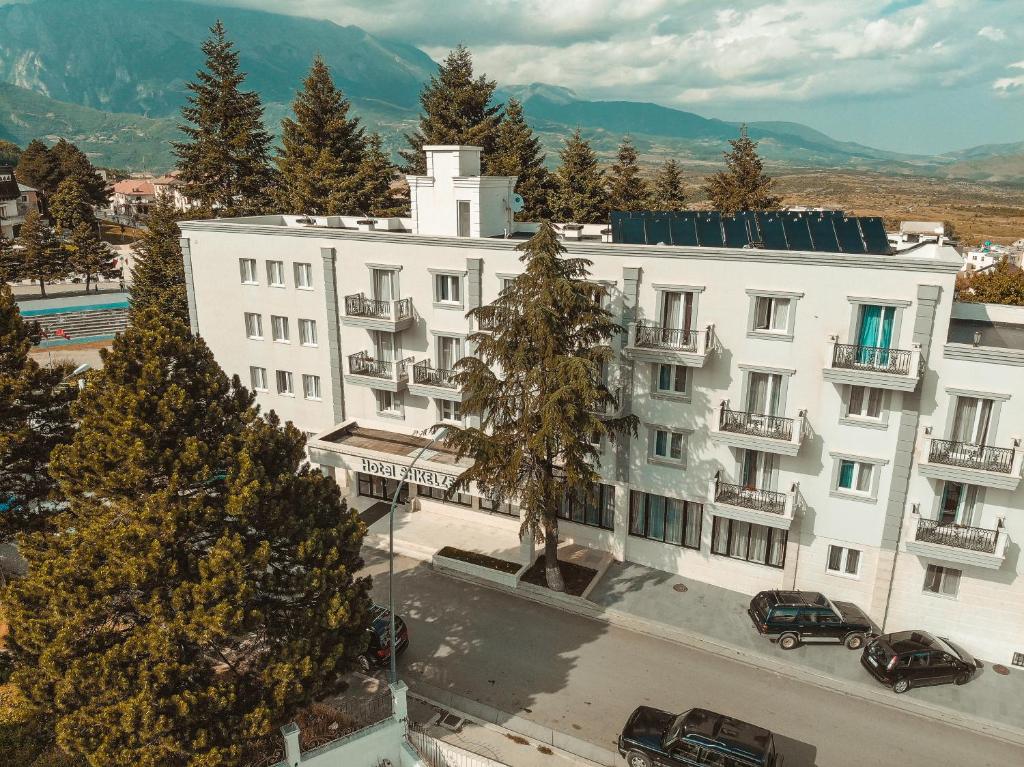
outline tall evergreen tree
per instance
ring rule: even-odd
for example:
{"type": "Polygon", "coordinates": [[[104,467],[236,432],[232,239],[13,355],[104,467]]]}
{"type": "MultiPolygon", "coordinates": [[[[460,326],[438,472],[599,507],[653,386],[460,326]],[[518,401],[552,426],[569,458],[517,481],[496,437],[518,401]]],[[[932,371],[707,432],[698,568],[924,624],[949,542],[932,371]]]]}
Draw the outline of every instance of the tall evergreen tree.
{"type": "Polygon", "coordinates": [[[381,138],[375,131],[367,139],[362,158],[356,167],[354,175],[341,187],[340,194],[347,202],[343,205],[332,198],[329,205],[339,213],[343,212],[385,217],[401,215],[408,207],[395,194],[391,187],[394,165],[384,150],[381,138]]]}
{"type": "Polygon", "coordinates": [[[31,708],[53,722],[59,746],[93,765],[156,767],[218,767],[236,764],[248,740],[264,734],[302,706],[336,690],[338,675],[349,671],[365,648],[369,608],[368,579],[356,577],[365,525],[342,501],[337,483],[303,464],[305,437],[293,426],[257,414],[251,394],[223,374],[203,341],[178,322],[149,309],[118,338],[72,409],[80,424],[71,443],[55,449],[50,469],[70,507],[51,518],[52,533],[23,535],[21,549],[28,562],[28,575],[11,583],[4,595],[15,666],[13,680],[31,708]]]}
{"type": "Polygon", "coordinates": [[[349,214],[357,211],[344,193],[345,183],[355,173],[365,147],[364,130],[358,118],[349,116],[350,102],[334,84],[328,67],[319,55],[314,59],[312,67],[293,103],[294,120],[287,117],[282,121],[282,147],[275,158],[281,173],[281,191],[288,210],[298,213],[319,214],[349,214]],[[334,209],[328,210],[329,199],[334,209]]]}
{"type": "Polygon", "coordinates": [[[416,132],[405,135],[410,148],[399,152],[405,161],[404,172],[422,176],[426,171],[425,159],[422,149],[424,145],[464,144],[482,147],[483,170],[488,174],[492,173],[489,165],[501,119],[501,105],[492,103],[496,82],[486,79],[485,75],[474,77],[472,55],[468,49],[461,45],[449,53],[420,95],[420,101],[423,111],[416,132]]]}
{"type": "Polygon", "coordinates": [[[617,160],[612,166],[608,179],[609,185],[609,209],[613,211],[636,211],[648,209],[650,205],[650,191],[646,181],[640,174],[637,152],[631,138],[627,135],[623,139],[617,151],[617,160]]]}
{"type": "Polygon", "coordinates": [[[781,198],[772,194],[775,181],[763,171],[763,163],[757,152],[757,143],[749,138],[747,128],[743,125],[738,139],[730,140],[731,151],[723,153],[726,169],[706,178],[705,192],[715,209],[729,215],[742,210],[766,210],[780,207],[781,198]]]}
{"type": "Polygon", "coordinates": [[[488,163],[489,173],[499,176],[518,176],[516,190],[524,199],[524,209],[516,215],[518,220],[537,221],[551,217],[548,199],[552,184],[551,175],[545,165],[545,156],[538,138],[526,122],[521,102],[511,97],[505,105],[503,118],[497,129],[494,149],[488,163]]]}
{"type": "Polygon", "coordinates": [[[558,510],[566,492],[588,492],[599,476],[594,467],[600,464],[600,451],[592,442],[592,435],[609,436],[637,430],[636,416],[610,417],[603,415],[616,398],[602,380],[602,369],[611,359],[611,338],[622,330],[600,303],[606,288],[588,279],[591,261],[566,257],[550,222],[542,222],[537,234],[518,247],[525,269],[494,303],[470,311],[482,327],[494,327],[494,333],[476,333],[470,336],[478,355],[460,360],[455,378],[464,391],[463,412],[480,418],[480,426],[452,430],[444,440],[462,457],[471,457],[474,464],[457,478],[453,492],[475,483],[490,496],[516,500],[525,512],[521,532],[544,544],[547,584],[554,590],[565,590],[557,558],[558,510]]]}
{"type": "Polygon", "coordinates": [[[15,282],[23,279],[24,265],[23,259],[21,255],[14,247],[14,243],[0,235],[0,284],[15,282]]]}
{"type": "Polygon", "coordinates": [[[552,215],[556,220],[580,223],[602,223],[608,220],[608,197],[604,187],[604,174],[598,166],[597,158],[588,141],[583,138],[578,127],[573,134],[565,140],[565,145],[560,153],[561,163],[554,173],[554,189],[550,199],[552,215]]]}
{"type": "Polygon", "coordinates": [[[145,233],[133,243],[134,264],[130,303],[132,317],[149,308],[155,308],[160,314],[187,324],[189,319],[183,259],[180,243],[181,234],[177,224],[178,214],[170,200],[160,199],[150,210],[145,233]]]}
{"type": "Polygon", "coordinates": [[[670,159],[663,163],[656,176],[652,194],[653,206],[656,210],[665,211],[680,211],[685,209],[686,200],[681,169],[675,159],[670,159]]]}
{"type": "Polygon", "coordinates": [[[111,248],[99,238],[94,227],[83,220],[74,228],[65,244],[68,253],[71,271],[85,277],[87,293],[94,282],[98,293],[100,279],[110,279],[116,276],[119,270],[115,265],[115,255],[111,248]]]}
{"type": "Polygon", "coordinates": [[[16,166],[22,153],[22,149],[16,144],[10,141],[4,140],[0,140],[0,165],[9,165],[16,166]]]}
{"type": "Polygon", "coordinates": [[[258,212],[266,206],[273,177],[269,156],[272,138],[263,125],[263,108],[258,93],[239,90],[247,75],[239,71],[239,56],[232,42],[227,39],[223,24],[218,20],[211,29],[211,37],[204,42],[205,66],[187,86],[191,93],[181,113],[189,124],[179,126],[188,140],[173,143],[184,194],[206,211],[228,216],[258,212]]]}
{"type": "Polygon", "coordinates": [[[106,190],[106,183],[97,171],[88,158],[76,145],[61,138],[50,150],[52,156],[58,164],[60,181],[70,178],[75,179],[82,188],[87,198],[91,204],[99,206],[105,205],[109,200],[106,190]]]}
{"type": "Polygon", "coordinates": [[[71,176],[61,181],[51,198],[48,205],[51,217],[58,232],[73,231],[82,223],[95,228],[96,224],[96,218],[89,200],[84,189],[75,176],[71,176]]]}
{"type": "Polygon", "coordinates": [[[51,153],[50,149],[40,139],[35,139],[28,144],[20,156],[16,170],[16,175],[19,182],[37,189],[46,193],[51,193],[55,191],[61,179],[61,172],[58,160],[51,153]]]}
{"type": "Polygon", "coordinates": [[[70,273],[70,265],[67,253],[61,245],[52,231],[37,211],[30,211],[21,227],[17,240],[22,261],[22,278],[39,282],[42,297],[46,297],[45,282],[66,278],[70,273]]]}

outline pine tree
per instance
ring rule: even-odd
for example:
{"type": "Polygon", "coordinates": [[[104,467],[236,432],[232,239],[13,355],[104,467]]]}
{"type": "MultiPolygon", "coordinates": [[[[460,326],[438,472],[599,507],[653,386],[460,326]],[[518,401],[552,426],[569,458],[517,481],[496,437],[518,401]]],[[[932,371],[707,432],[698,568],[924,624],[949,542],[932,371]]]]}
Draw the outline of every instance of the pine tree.
{"type": "Polygon", "coordinates": [[[82,188],[89,202],[93,205],[101,206],[107,204],[109,200],[106,190],[106,183],[86,156],[76,145],[62,138],[51,148],[50,153],[57,163],[61,181],[70,178],[75,179],[82,188]]]}
{"type": "Polygon", "coordinates": [[[608,198],[605,190],[603,173],[598,166],[597,158],[588,141],[582,138],[578,127],[573,134],[565,140],[565,145],[560,153],[561,163],[554,173],[554,190],[551,196],[552,215],[557,220],[566,222],[587,223],[605,223],[608,218],[608,198]]]}
{"type": "Polygon", "coordinates": [[[7,283],[12,283],[23,279],[24,267],[24,262],[22,256],[14,247],[14,243],[0,235],[0,284],[7,283]]]}
{"type": "Polygon", "coordinates": [[[23,264],[22,278],[39,282],[42,297],[46,297],[45,282],[66,278],[70,273],[70,266],[66,252],[50,228],[43,220],[37,211],[30,211],[22,224],[17,240],[23,264]]]}
{"type": "Polygon", "coordinates": [[[653,192],[653,207],[660,211],[679,211],[684,210],[686,201],[682,173],[678,163],[673,159],[669,159],[660,168],[655,180],[653,192]]]}
{"type": "Polygon", "coordinates": [[[640,174],[637,152],[630,137],[626,135],[618,149],[616,163],[612,165],[608,180],[609,190],[609,209],[613,211],[636,211],[645,210],[650,207],[650,191],[646,182],[640,174]]]}
{"type": "Polygon", "coordinates": [[[262,124],[263,108],[258,93],[239,90],[247,75],[239,71],[239,56],[232,42],[227,39],[222,23],[218,20],[211,29],[211,37],[203,43],[202,50],[206,57],[205,68],[196,73],[197,81],[187,84],[191,94],[181,113],[189,124],[180,126],[188,141],[173,143],[184,194],[206,211],[228,216],[257,213],[266,207],[273,176],[268,157],[272,138],[262,124]]]}
{"type": "Polygon", "coordinates": [[[422,150],[424,145],[469,145],[482,147],[483,172],[493,175],[489,165],[501,119],[501,104],[491,104],[497,82],[488,80],[484,74],[474,78],[472,56],[468,49],[460,45],[450,52],[421,93],[420,102],[423,110],[417,131],[406,136],[410,149],[399,151],[405,162],[404,172],[415,175],[426,174],[425,157],[422,150]]]}
{"type": "Polygon", "coordinates": [[[56,191],[49,200],[48,206],[51,217],[58,232],[75,230],[81,223],[96,228],[96,218],[91,205],[82,186],[75,177],[68,177],[59,184],[56,191]]]}
{"type": "Polygon", "coordinates": [[[37,189],[46,193],[54,193],[61,178],[61,172],[57,158],[52,155],[50,150],[41,140],[35,139],[29,143],[20,156],[16,170],[16,176],[19,182],[37,189]]]}
{"type": "Polygon", "coordinates": [[[170,200],[160,199],[150,210],[145,233],[132,245],[135,258],[130,302],[132,317],[152,307],[163,315],[187,324],[189,319],[183,257],[180,244],[180,230],[177,224],[178,214],[170,200]]]}
{"type": "Polygon", "coordinates": [[[545,156],[538,138],[526,122],[521,102],[513,98],[506,103],[503,118],[497,130],[494,149],[488,163],[489,173],[499,176],[518,176],[516,190],[524,199],[524,209],[516,215],[517,220],[537,221],[551,217],[548,201],[552,183],[551,175],[545,165],[545,156]]]}
{"type": "Polygon", "coordinates": [[[86,278],[86,293],[94,281],[98,292],[100,280],[113,278],[119,271],[115,264],[115,255],[111,248],[99,238],[94,227],[88,223],[83,221],[76,226],[65,245],[69,255],[69,262],[73,272],[86,278]]]}
{"type": "Polygon", "coordinates": [[[726,165],[724,170],[706,178],[705,191],[715,210],[730,215],[742,210],[766,210],[778,208],[781,203],[781,198],[772,194],[774,180],[764,173],[762,161],[757,152],[757,143],[749,138],[747,128],[743,125],[738,139],[730,140],[732,151],[723,153],[726,165]]]}
{"type": "Polygon", "coordinates": [[[16,166],[22,153],[21,148],[16,144],[10,141],[4,140],[0,140],[0,165],[7,165],[16,166]]]}
{"type": "MultiPolygon", "coordinates": [[[[376,133],[371,133],[367,139],[362,158],[357,166],[354,174],[340,189],[339,194],[346,202],[348,213],[356,213],[379,217],[398,216],[405,212],[408,206],[395,194],[391,187],[394,165],[384,151],[381,137],[376,133]]],[[[331,208],[340,213],[344,210],[343,205],[332,198],[329,203],[331,208]]]]}
{"type": "Polygon", "coordinates": [[[355,173],[362,156],[365,144],[364,131],[357,117],[349,117],[350,102],[335,86],[328,68],[321,57],[317,55],[311,69],[293,103],[294,120],[286,117],[282,122],[282,146],[276,159],[281,175],[281,192],[288,211],[311,214],[350,214],[358,211],[344,195],[345,183],[355,173]],[[333,209],[328,211],[329,198],[333,209]]]}
{"type": "Polygon", "coordinates": [[[149,309],[117,339],[73,407],[79,426],[71,443],[55,449],[50,469],[70,507],[51,518],[53,533],[24,535],[21,546],[29,571],[3,594],[15,664],[13,679],[32,710],[53,724],[59,746],[94,765],[153,767],[219,767],[236,764],[247,742],[293,716],[296,709],[337,690],[338,676],[350,670],[365,647],[369,612],[368,579],[356,577],[365,525],[342,501],[337,483],[303,464],[304,436],[293,426],[257,414],[251,394],[223,374],[203,341],[178,322],[149,309]]]}
{"type": "Polygon", "coordinates": [[[517,500],[525,513],[520,534],[545,545],[546,580],[552,590],[565,590],[557,558],[558,510],[566,492],[586,492],[597,479],[601,452],[591,442],[592,435],[610,436],[637,430],[636,416],[606,417],[607,406],[615,403],[615,397],[602,381],[601,369],[611,360],[611,338],[622,330],[600,303],[606,288],[589,280],[589,260],[562,257],[564,251],[551,224],[545,220],[534,237],[519,246],[526,269],[494,303],[471,311],[480,326],[495,328],[493,333],[476,332],[470,338],[478,353],[458,362],[456,380],[464,392],[463,412],[480,418],[480,427],[451,428],[444,441],[462,457],[471,457],[474,464],[457,478],[455,491],[475,483],[490,496],[517,500]]]}

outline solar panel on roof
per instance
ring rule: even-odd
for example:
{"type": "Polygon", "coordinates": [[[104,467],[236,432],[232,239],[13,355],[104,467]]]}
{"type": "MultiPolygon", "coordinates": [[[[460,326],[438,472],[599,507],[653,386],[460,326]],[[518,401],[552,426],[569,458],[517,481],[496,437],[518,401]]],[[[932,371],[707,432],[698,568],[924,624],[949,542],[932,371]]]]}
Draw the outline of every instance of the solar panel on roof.
{"type": "Polygon", "coordinates": [[[724,242],[721,224],[721,217],[719,212],[715,211],[709,212],[700,212],[697,216],[697,233],[699,244],[703,247],[720,247],[724,246],[724,242]]]}
{"type": "Polygon", "coordinates": [[[646,228],[647,244],[653,245],[660,244],[671,245],[672,243],[668,216],[665,214],[658,214],[650,218],[646,219],[646,228]]]}
{"type": "Polygon", "coordinates": [[[756,216],[761,240],[764,248],[772,250],[787,250],[788,247],[780,212],[757,212],[756,216]]]}
{"type": "Polygon", "coordinates": [[[808,228],[813,242],[813,250],[820,252],[840,252],[833,224],[833,217],[822,212],[811,212],[807,217],[808,228]]]}
{"type": "MultiPolygon", "coordinates": [[[[750,242],[751,236],[746,219],[737,215],[722,217],[722,225],[725,236],[725,243],[727,247],[740,248],[748,246],[750,242]]],[[[756,232],[756,223],[754,231],[756,232]]]]}
{"type": "Polygon", "coordinates": [[[789,249],[793,250],[810,251],[814,250],[806,215],[801,212],[782,214],[783,225],[789,249]]]}
{"type": "Polygon", "coordinates": [[[698,245],[696,226],[696,214],[692,212],[678,212],[671,215],[670,222],[671,240],[673,245],[694,247],[698,245]]]}
{"type": "Polygon", "coordinates": [[[623,218],[619,220],[619,232],[616,234],[613,226],[613,236],[616,242],[620,242],[630,244],[647,244],[644,219],[638,218],[623,218]]]}
{"type": "Polygon", "coordinates": [[[833,221],[839,245],[843,253],[865,253],[865,248],[858,225],[856,218],[836,217],[833,221]]]}
{"type": "Polygon", "coordinates": [[[890,253],[891,249],[885,232],[883,220],[879,217],[860,217],[859,222],[865,245],[868,253],[886,255],[890,253]]]}

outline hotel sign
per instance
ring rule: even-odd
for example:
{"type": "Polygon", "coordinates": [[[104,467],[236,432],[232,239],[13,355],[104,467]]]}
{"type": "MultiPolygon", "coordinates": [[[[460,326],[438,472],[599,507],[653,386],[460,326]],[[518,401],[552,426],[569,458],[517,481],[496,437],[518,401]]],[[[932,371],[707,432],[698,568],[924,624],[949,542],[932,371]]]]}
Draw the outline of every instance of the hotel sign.
{"type": "Polygon", "coordinates": [[[424,485],[445,489],[450,488],[456,480],[455,476],[421,468],[401,466],[394,463],[363,457],[360,470],[364,473],[424,485]]]}

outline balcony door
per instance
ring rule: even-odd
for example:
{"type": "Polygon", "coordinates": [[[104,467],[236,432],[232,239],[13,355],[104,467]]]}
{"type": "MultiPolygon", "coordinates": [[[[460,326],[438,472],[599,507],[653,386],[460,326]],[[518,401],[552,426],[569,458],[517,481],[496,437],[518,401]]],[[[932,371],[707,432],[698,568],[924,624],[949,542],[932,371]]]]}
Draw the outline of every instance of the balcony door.
{"type": "Polygon", "coordinates": [[[943,487],[943,492],[940,505],[939,524],[949,526],[974,526],[977,495],[977,486],[947,481],[943,487]]]}
{"type": "Polygon", "coordinates": [[[856,344],[863,347],[887,349],[891,348],[892,339],[895,316],[895,308],[872,305],[861,305],[860,309],[859,328],[856,344]]]}
{"type": "Polygon", "coordinates": [[[762,490],[772,488],[772,474],[775,467],[776,455],[750,449],[742,451],[741,472],[740,483],[745,489],[752,490],[758,489],[762,490]]]}
{"type": "Polygon", "coordinates": [[[393,270],[372,268],[372,282],[373,298],[376,300],[389,302],[395,300],[395,274],[393,270]]]}
{"type": "Polygon", "coordinates": [[[663,291],[660,324],[663,329],[682,330],[687,333],[691,330],[693,306],[693,292],[663,291]]]}
{"type": "Polygon", "coordinates": [[[758,372],[750,372],[748,380],[748,390],[746,406],[747,413],[774,416],[779,415],[782,383],[782,374],[758,372]]]}
{"type": "Polygon", "coordinates": [[[951,439],[956,442],[966,443],[981,446],[986,444],[993,405],[993,400],[974,397],[960,396],[957,399],[952,429],[951,439]]]}
{"type": "Polygon", "coordinates": [[[374,347],[374,358],[380,361],[387,362],[391,362],[395,360],[394,334],[386,331],[371,331],[373,337],[374,347]]]}
{"type": "Polygon", "coordinates": [[[462,339],[457,337],[442,336],[438,336],[436,341],[437,345],[437,368],[443,370],[449,370],[453,369],[457,361],[462,358],[462,339]]]}

